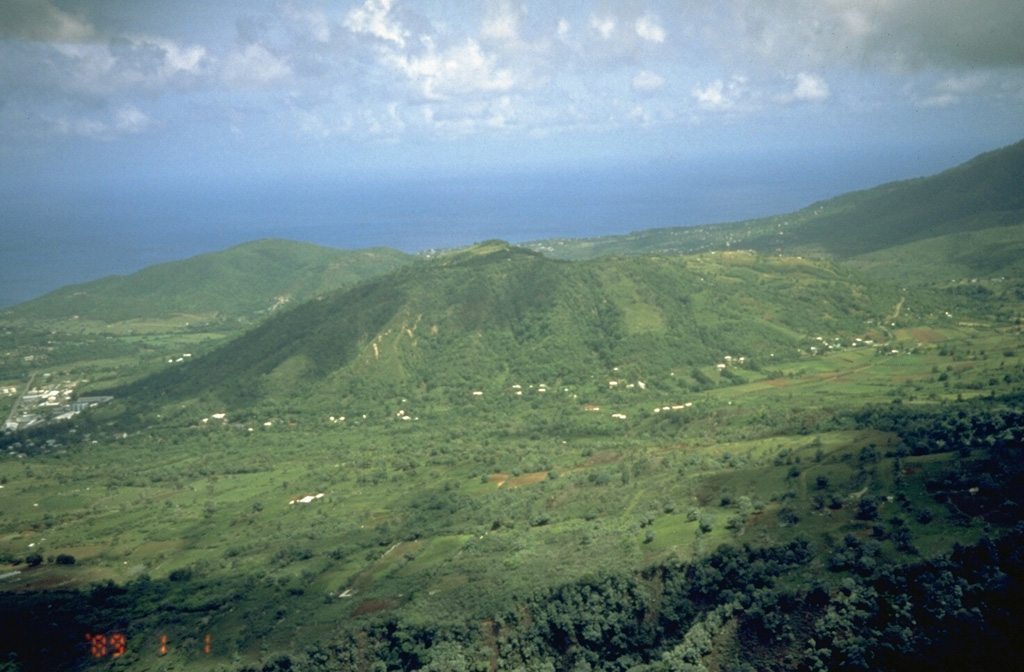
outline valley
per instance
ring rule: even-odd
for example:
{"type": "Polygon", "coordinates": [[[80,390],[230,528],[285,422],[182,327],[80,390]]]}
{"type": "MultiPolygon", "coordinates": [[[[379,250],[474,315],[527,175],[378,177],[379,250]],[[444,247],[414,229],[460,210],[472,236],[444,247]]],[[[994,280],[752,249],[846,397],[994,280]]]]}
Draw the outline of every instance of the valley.
{"type": "MultiPolygon", "coordinates": [[[[969,278],[939,278],[935,258],[910,255],[898,271],[874,272],[901,245],[921,245],[918,228],[853,260],[728,246],[682,251],[636,249],[569,261],[495,240],[422,258],[360,266],[360,276],[282,304],[283,287],[265,281],[231,311],[207,298],[211,285],[196,282],[194,309],[150,313],[158,293],[140,300],[146,310],[94,300],[89,312],[60,313],[61,293],[0,313],[0,386],[0,414],[20,416],[19,398],[46,381],[78,381],[68,402],[110,398],[63,421],[13,427],[0,438],[0,612],[14,616],[2,636],[11,670],[592,670],[905,669],[968,664],[994,668],[1018,655],[1024,506],[1024,279],[1004,254],[969,278]]],[[[295,265],[325,271],[302,256],[331,253],[286,245],[295,265]]],[[[239,254],[275,257],[275,242],[229,254],[234,273],[239,254]]],[[[977,230],[976,239],[1007,241],[1003,224],[977,230]]],[[[222,278],[215,255],[200,262],[222,278]]],[[[288,282],[311,288],[299,272],[288,282]]]]}

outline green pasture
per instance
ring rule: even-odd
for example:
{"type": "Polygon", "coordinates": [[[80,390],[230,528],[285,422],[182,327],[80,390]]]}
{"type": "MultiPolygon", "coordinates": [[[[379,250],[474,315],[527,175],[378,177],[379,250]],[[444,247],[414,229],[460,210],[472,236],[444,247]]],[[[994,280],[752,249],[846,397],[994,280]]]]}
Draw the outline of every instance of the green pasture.
{"type": "MultiPolygon", "coordinates": [[[[715,384],[695,392],[690,369],[645,376],[647,389],[614,389],[606,381],[627,378],[620,372],[595,372],[595,383],[564,388],[553,380],[543,395],[523,380],[524,396],[512,395],[510,379],[495,382],[480,399],[432,401],[415,395],[368,407],[366,420],[349,406],[304,399],[238,413],[216,401],[194,400],[166,405],[162,424],[120,438],[115,414],[100,408],[86,438],[54,453],[0,458],[1,570],[23,572],[1,587],[53,585],[86,588],[98,581],[131,582],[144,575],[177,591],[203,585],[179,600],[222,632],[216,660],[256,660],[296,638],[331,638],[340,619],[351,622],[397,614],[427,622],[438,612],[488,616],[537,590],[589,577],[595,569],[630,571],[671,558],[694,561],[722,545],[774,545],[807,538],[820,557],[809,570],[830,581],[829,556],[848,534],[864,540],[879,534],[881,560],[928,557],[980,538],[992,527],[958,499],[966,512],[936,502],[926,483],[953,468],[956,452],[894,458],[901,441],[894,433],[829,424],[838,411],[882,404],[929,408],[961,398],[985,398],[1021,390],[1021,335],[1010,327],[955,325],[921,331],[895,334],[904,349],[891,356],[862,345],[768,366],[734,369],[745,383],[724,379],[715,366],[699,370],[715,384]],[[876,520],[858,518],[862,497],[878,498],[876,520]],[[36,550],[45,558],[37,568],[27,569],[24,558],[36,550]],[[75,566],[59,566],[51,560],[60,553],[76,556],[75,566]],[[395,420],[398,408],[417,414],[419,422],[395,420]],[[900,546],[898,533],[912,540],[913,554],[900,546]],[[345,423],[328,422],[329,414],[349,416],[345,423]],[[324,493],[309,504],[288,501],[324,493]],[[666,411],[661,407],[684,402],[692,406],[666,411]],[[224,422],[210,420],[214,412],[228,412],[224,422]],[[599,405],[601,411],[583,411],[583,403],[599,405]]],[[[140,359],[126,356],[83,360],[67,368],[93,380],[130,379],[140,359]]],[[[125,335],[150,354],[213,342],[194,334],[159,335],[125,335]]],[[[639,302],[630,328],[653,329],[639,302]]],[[[181,668],[207,669],[202,655],[193,655],[181,668]]],[[[179,624],[180,642],[192,636],[179,624]]]]}

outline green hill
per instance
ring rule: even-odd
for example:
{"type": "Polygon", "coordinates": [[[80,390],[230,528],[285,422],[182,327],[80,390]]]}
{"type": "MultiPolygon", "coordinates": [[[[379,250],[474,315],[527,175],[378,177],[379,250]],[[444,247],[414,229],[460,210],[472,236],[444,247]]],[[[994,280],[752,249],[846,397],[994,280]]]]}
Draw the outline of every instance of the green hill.
{"type": "Polygon", "coordinates": [[[128,276],[111,276],[83,284],[68,286],[3,311],[3,317],[9,319],[65,319],[76,315],[81,318],[108,322],[165,317],[178,314],[199,315],[249,316],[255,313],[272,310],[284,304],[301,302],[318,294],[353,284],[360,280],[389,271],[411,260],[413,256],[386,248],[349,251],[290,241],[267,239],[242,244],[226,250],[148,267],[128,276]]]}
{"type": "Polygon", "coordinates": [[[484,387],[527,381],[538,383],[606,384],[613,371],[632,380],[679,371],[679,379],[700,387],[703,374],[694,374],[694,367],[714,367],[730,358],[744,358],[747,366],[766,366],[793,358],[817,338],[874,334],[874,324],[900,299],[894,291],[873,286],[863,278],[828,262],[736,252],[687,257],[610,257],[584,262],[558,261],[502,243],[492,242],[452,255],[418,263],[283,312],[206,357],[141,382],[128,396],[194,397],[209,392],[237,405],[300,394],[340,396],[423,393],[442,397],[484,387]]]}
{"type": "MultiPolygon", "coordinates": [[[[935,293],[887,289],[834,262],[738,252],[560,261],[492,240],[453,254],[420,262],[279,312],[229,343],[117,391],[119,398],[71,420],[2,435],[0,462],[5,524],[0,539],[0,609],[12,621],[0,639],[16,669],[261,670],[633,670],[945,669],[941,663],[1002,671],[1020,658],[1024,479],[1018,452],[1024,441],[1019,297],[981,294],[975,301],[992,319],[933,312],[925,302],[935,293]]],[[[11,363],[38,350],[14,343],[11,363]]],[[[97,371],[126,364],[97,361],[97,371]]]]}
{"type": "MultiPolygon", "coordinates": [[[[1013,213],[1014,194],[959,194],[966,208],[896,233],[870,222],[857,255],[840,259],[778,254],[778,235],[825,255],[819,235],[844,217],[871,219],[892,189],[916,196],[918,214],[946,196],[923,180],[847,196],[785,218],[564,245],[585,256],[600,248],[621,254],[568,262],[496,240],[410,263],[328,292],[331,251],[269,240],[140,274],[145,281],[119,286],[139,316],[143,297],[172,302],[170,291],[204,291],[173,305],[186,310],[273,311],[249,329],[182,329],[183,317],[76,329],[28,318],[0,329],[0,407],[18,426],[0,435],[0,609],[2,670],[280,671],[601,670],[609,672],[1010,669],[1021,659],[1024,594],[1024,294],[1018,281],[1020,223],[994,227],[995,212],[1013,213]],[[636,253],[650,245],[673,252],[684,237],[699,254],[636,253]],[[288,280],[296,299],[279,303],[288,280]],[[975,229],[964,223],[984,206],[975,229]],[[981,279],[948,283],[965,272],[981,279]],[[213,291],[230,283],[239,296],[213,291]],[[115,398],[92,407],[112,387],[115,398]]],[[[945,184],[997,185],[1000,161],[984,158],[945,184]]],[[[120,297],[110,297],[91,317],[112,315],[120,297]]]]}
{"type": "Polygon", "coordinates": [[[793,213],[734,223],[695,227],[654,229],[625,235],[589,239],[539,241],[528,246],[560,258],[583,259],[606,254],[687,253],[729,249],[747,249],[791,255],[815,255],[867,264],[880,273],[894,272],[893,278],[933,278],[931,270],[943,266],[985,276],[1002,274],[1021,254],[1024,238],[1006,233],[1024,223],[1024,141],[990,152],[934,176],[891,183],[825,200],[793,213]],[[886,268],[878,263],[895,247],[910,252],[900,258],[900,268],[886,268]],[[947,243],[924,248],[918,253],[908,246],[946,237],[947,243]],[[962,236],[971,234],[970,246],[965,250],[962,236]],[[988,247],[999,253],[981,252],[988,247]]]}

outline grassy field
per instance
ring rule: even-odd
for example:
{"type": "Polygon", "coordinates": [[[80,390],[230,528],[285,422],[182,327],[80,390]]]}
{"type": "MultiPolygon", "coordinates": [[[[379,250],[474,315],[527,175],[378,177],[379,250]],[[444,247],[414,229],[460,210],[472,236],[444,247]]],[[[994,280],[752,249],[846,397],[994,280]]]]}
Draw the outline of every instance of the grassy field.
{"type": "MultiPolygon", "coordinates": [[[[485,631],[491,669],[500,637],[484,627],[543,592],[613,574],[629,575],[678,562],[699,563],[721,547],[774,549],[805,539],[815,555],[800,579],[838,586],[847,575],[937,556],[1010,526],[982,477],[996,442],[917,444],[911,427],[1013,406],[1024,387],[1022,303],[998,283],[986,287],[1001,299],[965,310],[964,296],[941,293],[852,298],[886,316],[852,332],[826,312],[802,334],[764,313],[756,319],[786,331],[780,338],[800,345],[794,354],[751,361],[738,351],[714,363],[645,366],[639,349],[628,366],[601,365],[572,381],[504,372],[482,380],[446,376],[443,386],[412,385],[406,395],[351,393],[342,377],[302,392],[311,363],[297,354],[259,379],[259,386],[296,390],[232,408],[209,392],[153,403],[144,414],[120,398],[66,423],[6,436],[0,467],[0,592],[14,601],[78,590],[98,605],[116,605],[117,590],[131,591],[132,605],[99,609],[96,623],[77,622],[74,644],[88,668],[87,632],[125,633],[129,647],[111,669],[198,670],[237,667],[316,642],[332,642],[389,622],[485,631]],[[872,555],[847,558],[848,539],[871,543],[872,555]],[[165,635],[176,655],[158,655],[165,635]]],[[[74,320],[4,325],[0,381],[22,392],[31,376],[74,381],[78,395],[109,388],[211,351],[248,326],[195,322],[204,316],[105,324],[74,320]]],[[[651,264],[668,272],[681,262],[720,288],[693,301],[729,296],[730,283],[774,285],[768,296],[805,291],[836,272],[826,264],[733,253],[651,264]]],[[[626,337],[653,338],[672,330],[665,301],[628,263],[597,275],[620,310],[626,337]]],[[[410,360],[397,343],[431,333],[418,315],[406,315],[405,327],[378,337],[355,358],[355,372],[404,371],[410,360]]],[[[726,308],[698,305],[710,334],[728,333],[751,308],[738,299],[726,308]]],[[[17,395],[0,398],[0,412],[9,411],[17,395]]]]}

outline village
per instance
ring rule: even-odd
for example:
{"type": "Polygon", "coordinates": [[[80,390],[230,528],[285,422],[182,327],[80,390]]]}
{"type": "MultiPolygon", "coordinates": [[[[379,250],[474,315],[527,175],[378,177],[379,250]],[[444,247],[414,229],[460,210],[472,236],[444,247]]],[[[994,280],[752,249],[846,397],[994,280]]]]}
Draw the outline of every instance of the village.
{"type": "MultiPolygon", "coordinates": [[[[43,373],[41,382],[37,386],[35,373],[28,381],[21,396],[14,403],[4,425],[4,431],[18,431],[41,425],[48,422],[69,420],[85,409],[110,401],[114,397],[106,396],[84,397],[75,398],[74,391],[77,385],[85,381],[55,380],[51,373],[43,373]]],[[[16,387],[6,386],[1,390],[5,396],[14,396],[19,393],[16,387]]]]}

